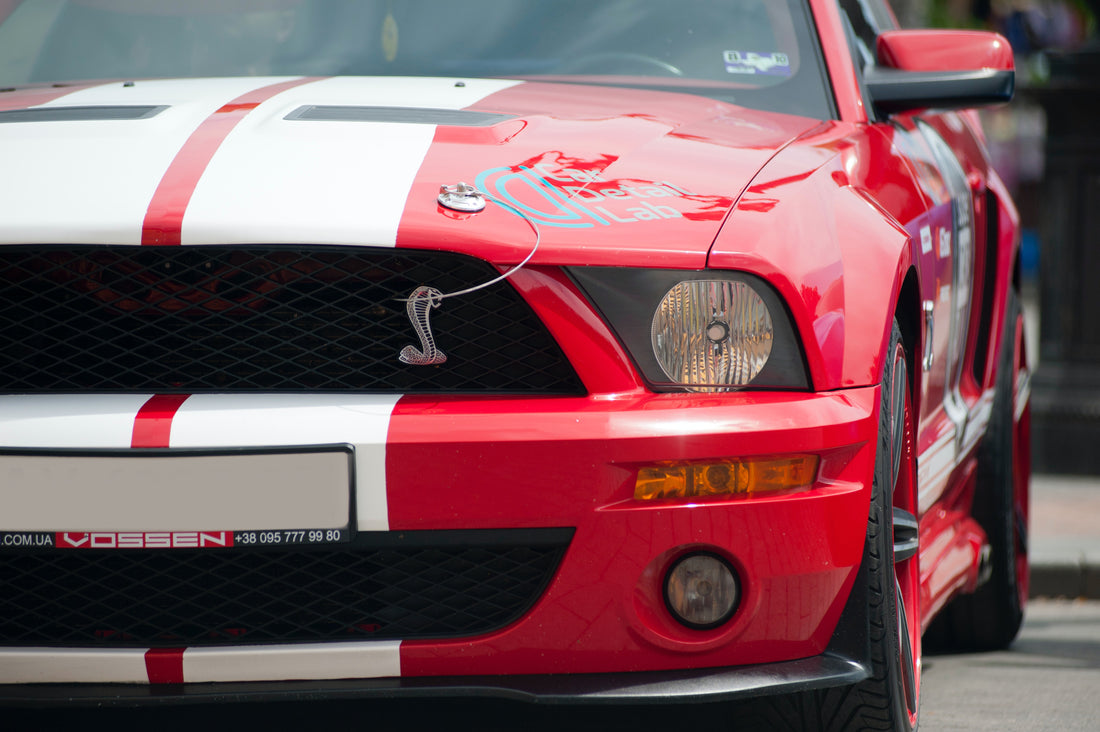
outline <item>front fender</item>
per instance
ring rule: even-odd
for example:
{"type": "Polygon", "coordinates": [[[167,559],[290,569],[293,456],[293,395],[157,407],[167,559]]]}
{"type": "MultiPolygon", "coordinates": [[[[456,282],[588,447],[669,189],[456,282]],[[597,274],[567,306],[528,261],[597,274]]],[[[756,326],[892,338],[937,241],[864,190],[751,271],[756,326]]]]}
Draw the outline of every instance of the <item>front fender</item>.
{"type": "Polygon", "coordinates": [[[762,170],[740,198],[710,252],[708,267],[751,271],[771,281],[788,305],[802,339],[813,388],[820,391],[878,384],[882,370],[882,359],[902,284],[912,263],[913,242],[899,221],[916,217],[924,208],[922,194],[913,186],[905,165],[887,164],[897,154],[876,135],[869,135],[857,127],[837,123],[785,149],[762,170]]]}

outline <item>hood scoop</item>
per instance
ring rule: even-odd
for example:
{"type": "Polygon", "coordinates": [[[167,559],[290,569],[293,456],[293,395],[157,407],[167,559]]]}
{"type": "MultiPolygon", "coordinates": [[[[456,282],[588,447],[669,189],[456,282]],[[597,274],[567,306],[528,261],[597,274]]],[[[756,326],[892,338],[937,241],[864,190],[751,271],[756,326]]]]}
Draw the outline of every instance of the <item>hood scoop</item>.
{"type": "Polygon", "coordinates": [[[126,105],[124,106],[79,106],[57,107],[39,107],[0,111],[0,123],[65,122],[115,121],[150,119],[169,107],[166,106],[144,106],[126,105]]]}
{"type": "Polygon", "coordinates": [[[512,115],[489,113],[467,110],[374,106],[341,106],[307,105],[298,108],[286,115],[285,120],[418,124],[460,127],[489,127],[517,118],[512,115]]]}

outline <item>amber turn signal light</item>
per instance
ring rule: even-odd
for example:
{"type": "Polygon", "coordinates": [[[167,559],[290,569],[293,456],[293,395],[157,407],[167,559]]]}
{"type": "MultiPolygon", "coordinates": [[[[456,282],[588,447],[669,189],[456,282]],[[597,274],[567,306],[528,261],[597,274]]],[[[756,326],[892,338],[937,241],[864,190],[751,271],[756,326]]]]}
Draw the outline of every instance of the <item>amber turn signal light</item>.
{"type": "Polygon", "coordinates": [[[789,455],[781,457],[734,459],[698,463],[669,462],[641,468],[637,476],[634,496],[636,500],[685,499],[719,497],[737,498],[809,488],[816,477],[819,459],[816,455],[789,455]]]}

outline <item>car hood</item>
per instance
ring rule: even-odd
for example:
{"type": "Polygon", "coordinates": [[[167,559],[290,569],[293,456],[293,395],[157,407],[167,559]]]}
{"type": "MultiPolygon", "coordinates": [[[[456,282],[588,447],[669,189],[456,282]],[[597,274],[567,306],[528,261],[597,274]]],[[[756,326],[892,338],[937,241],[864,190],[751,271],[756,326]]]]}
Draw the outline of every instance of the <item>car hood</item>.
{"type": "Polygon", "coordinates": [[[505,266],[525,258],[539,240],[534,262],[548,264],[624,264],[701,268],[715,236],[740,193],[777,150],[817,124],[816,120],[754,111],[694,95],[614,87],[513,81],[416,78],[247,79],[145,81],[9,91],[0,95],[0,157],[7,162],[0,180],[0,243],[184,244],[323,244],[435,248],[470,253],[505,266]],[[438,205],[440,187],[466,182],[489,194],[489,206],[481,213],[463,213],[438,205]]]}

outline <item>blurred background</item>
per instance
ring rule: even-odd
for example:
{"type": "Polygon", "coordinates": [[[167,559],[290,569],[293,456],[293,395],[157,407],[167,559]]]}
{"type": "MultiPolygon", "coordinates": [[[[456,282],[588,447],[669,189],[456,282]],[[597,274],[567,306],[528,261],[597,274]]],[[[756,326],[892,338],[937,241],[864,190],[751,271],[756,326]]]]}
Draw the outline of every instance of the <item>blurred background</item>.
{"type": "Polygon", "coordinates": [[[1100,475],[1100,284],[1093,281],[1100,272],[1100,38],[1097,31],[1100,0],[891,0],[902,27],[945,27],[990,29],[1004,34],[1014,49],[1017,71],[1017,94],[1011,105],[981,112],[993,164],[1015,197],[1023,225],[1021,280],[1028,320],[1029,351],[1032,367],[1032,426],[1034,470],[1041,473],[1100,475]]]}

